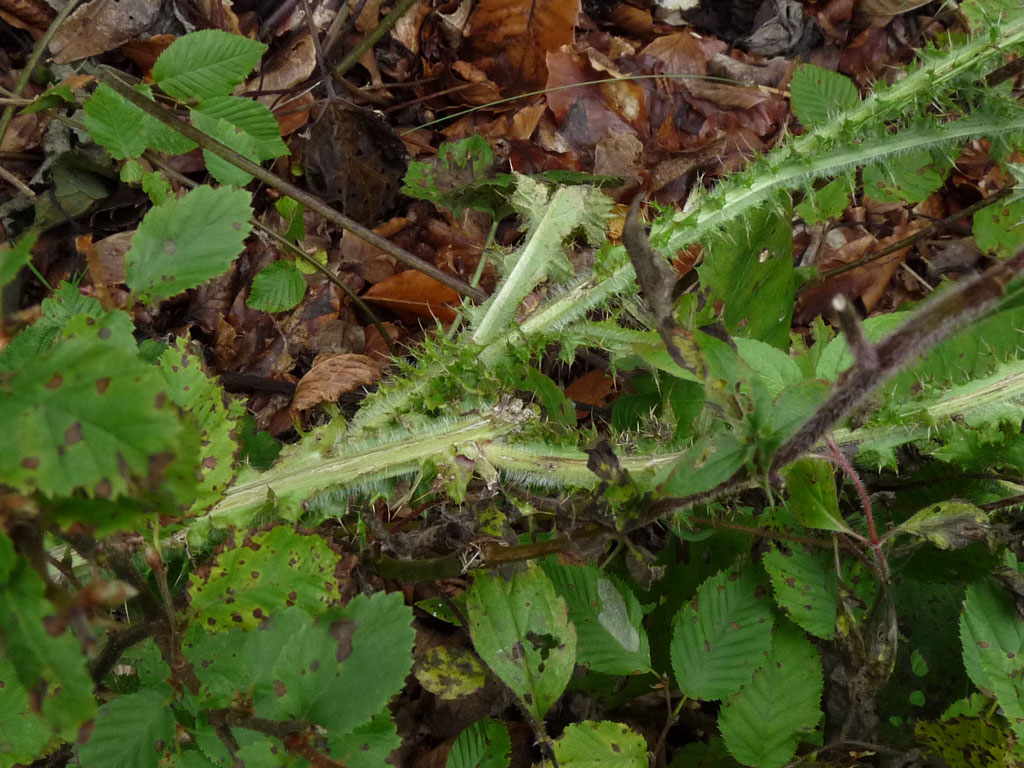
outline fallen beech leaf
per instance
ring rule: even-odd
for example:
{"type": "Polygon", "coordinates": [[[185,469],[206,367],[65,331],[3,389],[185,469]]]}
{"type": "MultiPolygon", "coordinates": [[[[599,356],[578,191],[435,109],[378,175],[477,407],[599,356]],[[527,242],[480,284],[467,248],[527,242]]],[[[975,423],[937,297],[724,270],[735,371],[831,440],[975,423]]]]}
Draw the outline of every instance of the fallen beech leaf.
{"type": "Polygon", "coordinates": [[[363,300],[386,307],[407,324],[413,324],[421,319],[428,320],[436,319],[443,323],[453,322],[456,318],[457,314],[453,308],[445,305],[459,301],[459,296],[456,291],[431,277],[415,270],[404,270],[372,286],[363,296],[363,300]]]}
{"type": "Polygon", "coordinates": [[[1,0],[0,5],[0,18],[13,26],[23,29],[39,31],[47,28],[55,14],[53,10],[42,0],[1,0]]]}
{"type": "Polygon", "coordinates": [[[614,379],[603,370],[595,369],[576,379],[567,386],[564,391],[567,397],[577,402],[595,406],[604,406],[609,395],[614,389],[614,379]]]}
{"type": "Polygon", "coordinates": [[[132,40],[120,46],[120,51],[140,68],[148,82],[152,82],[152,68],[156,60],[163,51],[167,49],[176,38],[170,34],[160,34],[145,40],[132,40]]]}
{"type": "Polygon", "coordinates": [[[293,414],[307,410],[321,403],[335,401],[340,395],[362,386],[369,386],[378,380],[381,374],[378,366],[369,356],[353,354],[337,354],[318,359],[311,368],[298,382],[290,409],[293,414]]]}
{"type": "Polygon", "coordinates": [[[149,27],[156,19],[162,4],[160,0],[92,0],[73,12],[60,26],[50,43],[49,47],[54,56],[55,63],[62,64],[106,52],[132,39],[149,27]]]}
{"type": "Polygon", "coordinates": [[[535,89],[543,85],[547,77],[546,54],[573,42],[575,26],[580,10],[580,0],[481,0],[469,20],[471,44],[479,65],[500,85],[518,93],[535,89]]]}

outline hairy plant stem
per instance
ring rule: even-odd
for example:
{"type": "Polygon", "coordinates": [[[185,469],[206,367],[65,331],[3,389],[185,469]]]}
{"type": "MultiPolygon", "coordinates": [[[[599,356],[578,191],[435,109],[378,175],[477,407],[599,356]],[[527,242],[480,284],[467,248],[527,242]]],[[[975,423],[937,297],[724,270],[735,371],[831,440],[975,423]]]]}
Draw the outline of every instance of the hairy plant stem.
{"type": "Polygon", "coordinates": [[[97,69],[97,78],[131,103],[205,149],[300,203],[308,210],[312,211],[414,269],[421,271],[465,296],[481,301],[487,297],[484,292],[445,272],[434,265],[404,250],[323,202],[319,197],[315,196],[267,170],[190,125],[136,91],[115,71],[105,66],[97,69]]]}

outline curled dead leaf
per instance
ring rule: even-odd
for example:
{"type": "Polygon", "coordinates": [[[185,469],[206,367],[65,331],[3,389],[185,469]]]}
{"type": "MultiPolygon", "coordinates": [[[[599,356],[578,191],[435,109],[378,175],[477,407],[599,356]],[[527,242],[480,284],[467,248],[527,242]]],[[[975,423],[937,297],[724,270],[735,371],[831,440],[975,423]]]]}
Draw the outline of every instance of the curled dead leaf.
{"type": "Polygon", "coordinates": [[[380,368],[375,361],[366,355],[350,354],[336,354],[317,359],[312,367],[298,383],[290,409],[293,414],[307,410],[321,403],[335,401],[341,394],[375,383],[381,376],[380,368]]]}
{"type": "Polygon", "coordinates": [[[111,50],[131,40],[150,26],[156,19],[162,4],[160,0],[92,0],[76,10],[63,22],[54,35],[49,47],[54,56],[54,61],[59,64],[67,63],[111,50]]]}
{"type": "Polygon", "coordinates": [[[481,0],[469,20],[471,42],[474,53],[479,57],[476,62],[501,86],[519,92],[531,90],[543,85],[547,76],[546,54],[573,42],[575,26],[580,10],[580,0],[481,0]]]}
{"type": "Polygon", "coordinates": [[[447,304],[456,303],[459,299],[458,293],[431,277],[415,270],[405,270],[394,275],[371,287],[363,296],[364,300],[388,308],[405,323],[414,324],[420,319],[431,320],[436,319],[443,323],[453,322],[457,316],[455,310],[447,304]]]}

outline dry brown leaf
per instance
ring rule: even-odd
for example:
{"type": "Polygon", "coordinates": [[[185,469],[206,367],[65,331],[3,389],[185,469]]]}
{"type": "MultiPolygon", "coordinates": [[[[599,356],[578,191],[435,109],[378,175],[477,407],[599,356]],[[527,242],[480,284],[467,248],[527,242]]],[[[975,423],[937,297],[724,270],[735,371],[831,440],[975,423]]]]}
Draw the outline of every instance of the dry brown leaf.
{"type": "Polygon", "coordinates": [[[392,36],[414,54],[420,54],[420,32],[423,22],[432,10],[429,0],[419,0],[419,2],[399,19],[392,30],[392,36]]]}
{"type": "Polygon", "coordinates": [[[140,68],[144,77],[148,82],[152,81],[152,68],[160,54],[169,47],[172,42],[176,39],[174,35],[168,34],[160,34],[145,40],[132,40],[122,45],[119,50],[140,68]]]}
{"type": "Polygon", "coordinates": [[[547,76],[546,54],[573,42],[576,22],[580,12],[580,0],[481,0],[469,20],[469,39],[478,64],[500,85],[519,94],[543,86],[547,76]]]}
{"type": "Polygon", "coordinates": [[[317,358],[312,367],[298,382],[290,410],[294,414],[307,410],[321,403],[335,401],[340,395],[374,383],[381,377],[380,367],[367,355],[348,354],[340,354],[317,358]]]}
{"type": "Polygon", "coordinates": [[[641,53],[658,58],[664,63],[663,74],[705,75],[707,62],[698,40],[690,32],[681,32],[676,34],[665,35],[657,38],[644,48],[641,53]]]}
{"type": "Polygon", "coordinates": [[[73,12],[60,26],[50,43],[49,47],[56,63],[63,64],[109,51],[131,40],[149,27],[157,18],[162,4],[160,0],[92,0],[73,12]]]}
{"type": "Polygon", "coordinates": [[[363,296],[363,300],[386,307],[405,323],[414,324],[421,319],[430,321],[435,318],[443,323],[450,323],[456,319],[457,313],[449,304],[457,303],[460,295],[454,290],[431,277],[415,270],[405,270],[373,286],[363,296]]]}
{"type": "MultiPolygon", "coordinates": [[[[381,367],[391,364],[392,360],[391,353],[387,343],[375,325],[369,325],[364,330],[364,343],[363,354],[369,357],[381,367]]],[[[383,322],[381,325],[393,341],[400,341],[405,336],[401,327],[389,322],[383,322]]]]}
{"type": "Polygon", "coordinates": [[[608,397],[615,387],[614,380],[609,374],[602,370],[595,369],[581,376],[566,386],[564,392],[567,397],[577,402],[595,406],[605,406],[608,397]]]}
{"type": "Polygon", "coordinates": [[[222,29],[233,34],[244,35],[239,23],[239,19],[234,10],[232,0],[195,0],[196,8],[206,25],[212,27],[222,29]]]}
{"type": "Polygon", "coordinates": [[[52,8],[41,0],[0,0],[0,18],[13,26],[23,29],[36,31],[45,30],[49,25],[55,14],[52,8]]]}

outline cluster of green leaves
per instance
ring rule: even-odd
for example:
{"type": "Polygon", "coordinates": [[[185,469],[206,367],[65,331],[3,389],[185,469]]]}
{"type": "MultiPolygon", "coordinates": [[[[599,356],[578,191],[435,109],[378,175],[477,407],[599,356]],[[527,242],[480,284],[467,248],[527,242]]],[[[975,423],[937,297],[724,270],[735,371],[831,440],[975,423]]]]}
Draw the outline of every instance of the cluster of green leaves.
{"type": "MultiPolygon", "coordinates": [[[[289,448],[269,471],[233,467],[240,416],[186,345],[137,344],[129,317],[63,285],[44,305],[41,319],[0,352],[0,473],[6,486],[39,504],[38,531],[142,532],[176,567],[190,606],[165,634],[129,649],[125,673],[94,679],[73,631],[75,608],[54,598],[28,556],[0,534],[0,712],[0,766],[24,762],[76,739],[80,726],[95,721],[78,754],[82,766],[303,765],[313,751],[352,766],[379,765],[399,743],[387,705],[412,667],[412,614],[397,595],[360,596],[337,608],[337,552],[292,526],[341,513],[352,494],[390,495],[398,478],[412,478],[415,489],[462,503],[470,478],[575,492],[599,489],[619,531],[639,521],[645,501],[709,492],[739,474],[763,482],[775,451],[814,411],[852,359],[843,340],[816,324],[813,346],[790,338],[790,312],[798,278],[792,262],[791,211],[810,221],[837,215],[853,192],[915,203],[941,187],[964,140],[986,137],[1012,177],[1011,151],[1024,147],[1024,114],[1008,87],[977,88],[1005,55],[1024,49],[1024,11],[975,0],[962,5],[977,33],[944,49],[928,49],[908,74],[864,98],[841,76],[805,66],[793,80],[793,106],[807,131],[696,199],[688,210],[656,221],[652,239],[667,252],[700,241],[702,297],[684,296],[674,308],[686,368],[672,358],[636,295],[635,275],[623,249],[604,241],[609,202],[593,187],[513,176],[484,181],[490,149],[479,139],[445,149],[438,167],[412,166],[406,191],[450,208],[480,207],[524,221],[524,242],[502,261],[500,286],[448,339],[434,339],[396,381],[369,399],[349,425],[338,419],[289,448]],[[585,451],[597,435],[574,433],[575,409],[535,361],[554,343],[566,361],[581,347],[602,350],[617,371],[636,372],[634,392],[614,405],[614,435],[645,449],[592,469],[585,451]],[[577,275],[563,254],[566,242],[597,245],[593,270],[577,275]],[[197,558],[220,546],[200,572],[178,548],[188,544],[197,558]],[[99,683],[118,693],[98,707],[92,691],[99,683]],[[446,188],[439,172],[469,171],[446,188]]],[[[658,683],[694,701],[720,702],[719,732],[705,749],[680,754],[680,767],[714,759],[770,768],[788,762],[801,743],[822,744],[822,643],[870,670],[878,683],[860,692],[883,703],[893,732],[913,721],[919,743],[941,756],[971,745],[1014,760],[1020,739],[1021,569],[1010,553],[992,554],[999,530],[979,505],[1005,496],[1015,483],[969,476],[1024,475],[1024,447],[1020,434],[1020,291],[1015,289],[998,310],[889,382],[871,411],[835,434],[863,465],[895,467],[906,444],[930,462],[910,478],[925,490],[895,494],[883,536],[875,540],[825,460],[807,457],[785,468],[786,491],[763,513],[712,505],[734,528],[701,541],[702,557],[681,555],[704,536],[692,510],[678,514],[669,546],[655,554],[623,538],[624,553],[608,570],[544,561],[510,577],[481,572],[462,601],[475,653],[513,694],[560,765],[646,764],[644,737],[613,720],[574,723],[550,740],[544,721],[568,687],[588,692],[612,708],[658,683]],[[906,620],[901,650],[884,630],[893,610],[906,620]],[[752,539],[777,541],[753,559],[752,539]],[[951,502],[946,478],[964,478],[951,502]],[[981,693],[959,700],[969,678],[981,693]],[[947,630],[959,618],[961,643],[947,630]]],[[[208,154],[208,170],[222,187],[202,186],[178,199],[137,161],[145,150],[189,151],[191,143],[102,85],[85,105],[89,132],[154,199],[127,256],[126,282],[137,300],[150,303],[202,284],[227,269],[249,232],[248,176],[208,154]]],[[[193,124],[256,162],[284,153],[273,117],[258,103],[230,95],[264,52],[257,42],[204,31],[172,44],[153,70],[156,88],[189,108],[193,124]]],[[[483,718],[457,737],[448,765],[508,765],[510,739],[503,723],[483,718]]],[[[416,669],[423,686],[463,696],[488,679],[477,661],[437,656],[416,669]]],[[[976,241],[999,255],[1021,246],[1019,202],[1013,200],[974,222],[976,241]]],[[[279,265],[263,276],[257,305],[280,310],[301,299],[300,275],[279,265]]],[[[302,240],[302,208],[283,201],[278,208],[293,243],[302,240]]],[[[30,257],[28,239],[0,259],[0,278],[7,279],[30,257]]],[[[906,318],[891,315],[865,324],[866,336],[876,340],[906,318]]],[[[512,514],[482,512],[480,530],[499,536],[512,514]]],[[[138,569],[157,581],[159,569],[146,562],[138,569]]]]}

